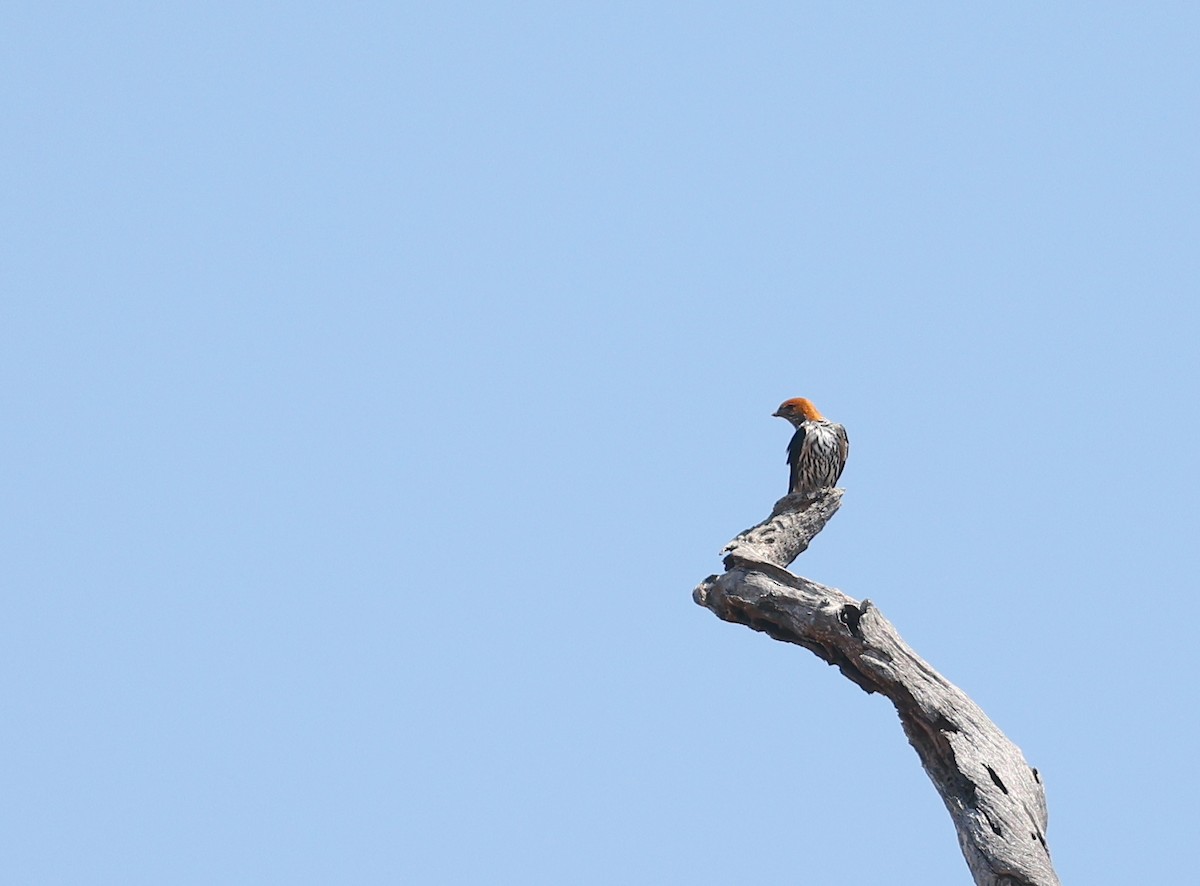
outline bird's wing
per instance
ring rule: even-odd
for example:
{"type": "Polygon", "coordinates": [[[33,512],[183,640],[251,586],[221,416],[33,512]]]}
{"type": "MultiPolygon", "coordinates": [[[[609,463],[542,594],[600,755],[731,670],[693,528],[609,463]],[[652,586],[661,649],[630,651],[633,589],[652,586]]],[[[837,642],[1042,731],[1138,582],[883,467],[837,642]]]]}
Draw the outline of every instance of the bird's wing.
{"type": "Polygon", "coordinates": [[[801,426],[796,429],[787,449],[787,462],[790,467],[789,480],[789,494],[795,490],[797,486],[798,476],[806,434],[805,428],[801,426]]]}
{"type": "Polygon", "coordinates": [[[849,445],[848,436],[845,427],[839,423],[835,428],[839,450],[838,465],[835,478],[834,483],[839,479],[843,470],[848,457],[849,445]]]}

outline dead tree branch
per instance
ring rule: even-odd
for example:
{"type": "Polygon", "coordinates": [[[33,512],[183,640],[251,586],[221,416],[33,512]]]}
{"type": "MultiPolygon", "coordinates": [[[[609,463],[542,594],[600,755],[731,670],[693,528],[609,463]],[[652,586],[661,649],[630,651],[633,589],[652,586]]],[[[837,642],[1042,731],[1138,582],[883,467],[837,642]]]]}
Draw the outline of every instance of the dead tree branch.
{"type": "Polygon", "coordinates": [[[839,508],[842,490],[827,488],[809,500],[792,495],[779,500],[768,520],[740,534],[724,548],[726,573],[708,577],[693,591],[694,600],[726,621],[739,623],[814,652],[867,692],[884,694],[895,705],[906,735],[952,816],[964,857],[978,886],[1058,886],[1045,838],[1047,815],[1044,791],[1037,771],[1027,764],[1021,752],[972,700],[920,658],[869,600],[857,601],[836,590],[796,576],[786,569],[839,508]]]}

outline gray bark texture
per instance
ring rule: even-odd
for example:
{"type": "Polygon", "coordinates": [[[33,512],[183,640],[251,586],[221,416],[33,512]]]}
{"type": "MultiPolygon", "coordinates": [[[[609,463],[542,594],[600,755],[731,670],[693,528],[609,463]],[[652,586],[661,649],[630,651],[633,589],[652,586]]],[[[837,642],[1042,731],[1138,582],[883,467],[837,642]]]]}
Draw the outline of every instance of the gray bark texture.
{"type": "Polygon", "coordinates": [[[886,696],[895,705],[904,731],[951,815],[966,862],[977,886],[1058,886],[1046,841],[1047,809],[1040,775],[976,704],[917,655],[869,600],[857,601],[836,590],[794,575],[786,569],[840,507],[842,489],[826,489],[808,497],[789,495],[779,501],[766,521],[740,534],[723,549],[725,574],[708,576],[693,592],[694,600],[724,620],[738,623],[814,652],[864,690],[886,696]]]}

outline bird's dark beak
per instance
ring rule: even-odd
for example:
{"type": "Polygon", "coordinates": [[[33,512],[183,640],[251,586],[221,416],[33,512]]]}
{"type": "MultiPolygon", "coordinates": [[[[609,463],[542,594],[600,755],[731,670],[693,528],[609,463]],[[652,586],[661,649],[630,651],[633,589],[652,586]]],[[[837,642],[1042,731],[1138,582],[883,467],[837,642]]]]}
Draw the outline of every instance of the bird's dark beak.
{"type": "Polygon", "coordinates": [[[779,411],[777,410],[771,414],[773,418],[774,417],[783,417],[779,411]]]}

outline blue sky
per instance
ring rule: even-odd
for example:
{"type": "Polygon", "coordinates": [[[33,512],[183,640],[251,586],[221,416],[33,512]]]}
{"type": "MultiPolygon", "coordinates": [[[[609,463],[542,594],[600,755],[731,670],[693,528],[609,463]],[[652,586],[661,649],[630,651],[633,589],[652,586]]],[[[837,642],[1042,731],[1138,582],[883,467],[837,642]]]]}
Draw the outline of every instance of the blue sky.
{"type": "Polygon", "coordinates": [[[1051,849],[1065,883],[1180,882],[1190,874],[1195,755],[1196,458],[1199,16],[1190,4],[368,4],[8,4],[0,15],[5,121],[0,386],[5,615],[0,621],[5,883],[481,883],[964,883],[968,877],[947,815],[886,701],[863,693],[811,654],[717,620],[689,598],[731,536],[762,518],[786,486],[787,425],[769,415],[783,398],[806,394],[851,433],[844,508],[794,569],[878,605],[919,653],[974,698],[1023,750],[1048,783],[1051,849]]]}

